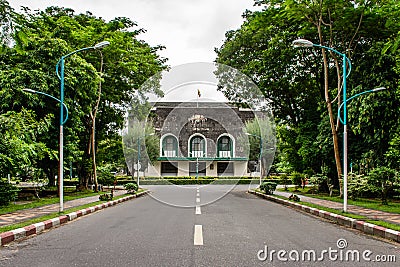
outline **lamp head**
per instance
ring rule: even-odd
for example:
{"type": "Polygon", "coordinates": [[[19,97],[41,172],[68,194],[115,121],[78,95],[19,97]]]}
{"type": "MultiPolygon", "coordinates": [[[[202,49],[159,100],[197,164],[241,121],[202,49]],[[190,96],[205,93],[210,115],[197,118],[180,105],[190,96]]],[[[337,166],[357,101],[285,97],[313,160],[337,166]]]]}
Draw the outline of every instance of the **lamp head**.
{"type": "Polygon", "coordinates": [[[296,47],[313,47],[314,44],[310,41],[305,39],[298,39],[293,41],[293,46],[296,47]]]}
{"type": "Polygon", "coordinates": [[[23,89],[22,90],[22,91],[35,94],[36,93],[38,93],[36,91],[31,89],[25,88],[23,89]]]}
{"type": "Polygon", "coordinates": [[[386,88],[384,87],[380,87],[372,89],[373,92],[384,90],[386,90],[386,88]]]}
{"type": "Polygon", "coordinates": [[[108,41],[103,41],[99,43],[98,42],[95,46],[94,44],[94,49],[101,49],[109,45],[111,43],[108,41]]]}

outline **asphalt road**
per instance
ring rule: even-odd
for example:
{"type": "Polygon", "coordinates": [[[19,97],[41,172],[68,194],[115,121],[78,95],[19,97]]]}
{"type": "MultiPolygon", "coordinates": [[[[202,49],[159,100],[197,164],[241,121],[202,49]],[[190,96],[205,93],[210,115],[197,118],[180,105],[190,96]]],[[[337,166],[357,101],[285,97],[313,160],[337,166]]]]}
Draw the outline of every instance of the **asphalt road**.
{"type": "Polygon", "coordinates": [[[400,249],[396,244],[388,243],[330,223],[256,197],[246,192],[248,186],[238,186],[228,193],[229,186],[216,185],[199,187],[193,186],[180,187],[166,186],[149,186],[153,195],[139,198],[82,218],[50,231],[0,249],[0,266],[172,266],[367,266],[399,266],[400,258],[400,249]],[[378,257],[393,261],[384,263],[372,262],[378,257]],[[361,256],[358,262],[352,259],[357,255],[361,256]]]}

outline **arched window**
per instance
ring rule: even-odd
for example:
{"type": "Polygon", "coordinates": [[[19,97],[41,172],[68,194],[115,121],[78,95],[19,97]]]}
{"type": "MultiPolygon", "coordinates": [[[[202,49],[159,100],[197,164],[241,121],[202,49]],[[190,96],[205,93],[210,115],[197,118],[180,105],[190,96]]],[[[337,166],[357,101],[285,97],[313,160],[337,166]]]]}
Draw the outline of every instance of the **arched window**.
{"type": "Polygon", "coordinates": [[[217,148],[218,152],[218,157],[225,158],[229,158],[233,156],[233,146],[232,139],[228,136],[221,136],[218,140],[217,148]]]}
{"type": "Polygon", "coordinates": [[[200,136],[195,136],[191,138],[190,143],[190,152],[189,156],[192,157],[205,157],[206,151],[206,145],[204,137],[200,136]]]}
{"type": "Polygon", "coordinates": [[[162,145],[162,156],[165,157],[177,157],[178,151],[178,143],[176,137],[175,137],[172,135],[168,135],[163,138],[162,145]]]}

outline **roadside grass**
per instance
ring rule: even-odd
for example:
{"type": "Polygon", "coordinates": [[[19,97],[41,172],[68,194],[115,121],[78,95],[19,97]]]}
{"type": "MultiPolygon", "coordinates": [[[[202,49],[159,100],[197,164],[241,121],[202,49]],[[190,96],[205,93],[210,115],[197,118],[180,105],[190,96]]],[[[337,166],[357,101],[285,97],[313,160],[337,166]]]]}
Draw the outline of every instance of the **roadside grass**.
{"type": "MultiPolygon", "coordinates": [[[[79,206],[64,210],[63,212],[57,212],[42,216],[32,219],[19,223],[14,224],[0,227],[0,233],[1,233],[13,230],[27,226],[32,224],[41,222],[64,215],[83,209],[107,202],[109,201],[97,201],[91,203],[79,206]]],[[[124,197],[131,195],[129,194],[125,194],[113,198],[113,200],[117,200],[124,197]]],[[[146,190],[144,189],[138,189],[137,194],[142,192],[146,190]]]]}
{"type": "MultiPolygon", "coordinates": [[[[367,222],[384,227],[398,231],[400,231],[400,225],[395,224],[380,220],[372,220],[368,218],[365,216],[354,214],[346,212],[346,213],[342,211],[331,208],[329,208],[322,206],[306,202],[298,201],[300,202],[294,202],[309,207],[314,208],[332,213],[340,215],[359,220],[367,222]]],[[[277,195],[273,195],[274,197],[286,200],[289,200],[286,197],[277,195]]],[[[261,193],[264,193],[258,189],[254,190],[257,191],[261,193]]]]}
{"type": "MultiPolygon", "coordinates": [[[[19,210],[35,208],[48,205],[55,204],[59,203],[59,197],[54,197],[49,196],[51,197],[45,197],[31,201],[27,202],[21,202],[25,204],[18,204],[18,202],[13,203],[13,202],[9,205],[4,207],[0,207],[0,215],[2,214],[11,213],[19,210]]],[[[64,201],[68,201],[76,199],[94,196],[99,195],[103,193],[108,193],[106,192],[97,192],[97,193],[90,190],[79,192],[71,192],[66,189],[64,197],[64,201]]]]}
{"type": "Polygon", "coordinates": [[[381,226],[387,228],[398,231],[400,231],[400,225],[398,225],[390,223],[384,221],[376,220],[368,220],[370,219],[366,220],[366,222],[381,226]]]}
{"type": "MultiPolygon", "coordinates": [[[[390,200],[388,205],[383,205],[380,199],[359,198],[355,200],[348,199],[348,204],[381,211],[400,214],[400,201],[396,200],[390,200]]],[[[303,188],[305,189],[300,188],[295,191],[295,188],[288,188],[288,190],[280,189],[276,190],[283,192],[288,192],[296,194],[299,194],[315,198],[326,200],[335,201],[333,202],[343,203],[343,199],[338,196],[333,196],[331,197],[327,194],[316,194],[310,192],[310,187],[303,188]]]]}

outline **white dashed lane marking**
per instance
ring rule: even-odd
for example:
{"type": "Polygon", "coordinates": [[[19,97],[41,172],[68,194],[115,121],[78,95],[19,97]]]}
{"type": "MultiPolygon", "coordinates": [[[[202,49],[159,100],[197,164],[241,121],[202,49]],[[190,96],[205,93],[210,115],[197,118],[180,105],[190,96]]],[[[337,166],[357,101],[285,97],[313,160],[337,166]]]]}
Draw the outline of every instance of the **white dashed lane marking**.
{"type": "Polygon", "coordinates": [[[195,225],[194,236],[194,243],[195,247],[197,245],[203,245],[203,234],[202,225],[195,225]]]}
{"type": "Polygon", "coordinates": [[[197,215],[201,215],[201,207],[200,206],[196,206],[196,209],[195,214],[197,215]]]}

